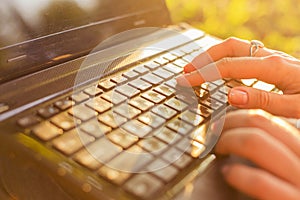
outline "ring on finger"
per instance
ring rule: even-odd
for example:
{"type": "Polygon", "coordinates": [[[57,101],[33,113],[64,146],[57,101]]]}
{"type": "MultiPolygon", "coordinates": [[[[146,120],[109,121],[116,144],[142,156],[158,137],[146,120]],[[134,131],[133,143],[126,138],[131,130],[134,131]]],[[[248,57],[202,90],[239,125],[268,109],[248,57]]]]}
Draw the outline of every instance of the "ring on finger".
{"type": "Polygon", "coordinates": [[[250,56],[253,57],[254,57],[259,50],[259,49],[264,47],[264,45],[261,41],[255,40],[251,40],[250,45],[250,56]]]}

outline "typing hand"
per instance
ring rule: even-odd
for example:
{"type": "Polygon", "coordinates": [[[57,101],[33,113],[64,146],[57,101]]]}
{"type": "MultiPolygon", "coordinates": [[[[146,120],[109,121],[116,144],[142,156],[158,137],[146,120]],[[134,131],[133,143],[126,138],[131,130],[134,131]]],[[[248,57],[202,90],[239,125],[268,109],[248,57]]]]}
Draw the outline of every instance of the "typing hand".
{"type": "Polygon", "coordinates": [[[257,199],[290,200],[300,199],[300,132],[295,128],[284,121],[261,110],[238,110],[227,115],[222,135],[215,149],[218,154],[233,154],[250,160],[259,167],[252,167],[238,163],[225,165],[222,169],[225,179],[229,184],[247,194],[257,199]]]}
{"type": "Polygon", "coordinates": [[[207,72],[216,70],[219,74],[219,78],[233,78],[240,79],[255,78],[268,83],[276,85],[279,89],[283,91],[284,95],[275,94],[248,87],[237,87],[232,89],[229,93],[228,97],[230,104],[240,108],[258,108],[263,109],[273,114],[288,117],[300,118],[300,105],[299,101],[300,97],[300,61],[297,59],[284,53],[265,48],[259,48],[255,56],[250,57],[250,42],[235,38],[230,38],[212,47],[198,56],[189,64],[184,68],[185,74],[177,78],[177,82],[183,86],[194,86],[199,85],[207,81],[212,81],[218,78],[216,75],[202,76],[207,72]]]}

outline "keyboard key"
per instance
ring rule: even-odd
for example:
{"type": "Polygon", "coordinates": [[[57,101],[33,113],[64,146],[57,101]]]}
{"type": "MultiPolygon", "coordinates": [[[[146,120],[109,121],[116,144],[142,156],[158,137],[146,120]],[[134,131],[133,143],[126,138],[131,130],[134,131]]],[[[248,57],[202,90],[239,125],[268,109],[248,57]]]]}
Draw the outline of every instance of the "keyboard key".
{"type": "Polygon", "coordinates": [[[187,54],[190,54],[191,53],[195,50],[199,49],[199,46],[194,43],[190,43],[191,44],[184,45],[183,47],[179,47],[181,48],[179,49],[187,54]]]}
{"type": "Polygon", "coordinates": [[[86,167],[91,170],[95,170],[99,169],[102,165],[103,164],[93,156],[90,152],[85,149],[82,149],[74,155],[73,159],[77,162],[85,167],[86,167]]]}
{"type": "Polygon", "coordinates": [[[168,100],[164,103],[164,104],[172,108],[173,109],[178,111],[179,112],[183,112],[186,108],[187,110],[188,105],[185,103],[177,99],[173,98],[172,98],[168,100]]]}
{"type": "Polygon", "coordinates": [[[119,114],[124,117],[129,118],[127,119],[132,119],[139,115],[141,112],[140,110],[128,104],[124,103],[123,103],[118,106],[113,108],[113,112],[115,112],[119,114]]]}
{"type": "Polygon", "coordinates": [[[204,152],[206,148],[205,145],[202,144],[197,142],[198,141],[192,141],[191,146],[190,145],[187,151],[187,153],[188,153],[194,158],[198,158],[201,154],[202,153],[204,152]]]}
{"type": "Polygon", "coordinates": [[[157,104],[160,103],[166,99],[166,97],[156,92],[152,91],[147,91],[147,92],[142,94],[142,97],[152,102],[157,104]]]}
{"type": "Polygon", "coordinates": [[[135,154],[148,154],[152,157],[153,156],[148,153],[150,152],[148,152],[140,147],[141,146],[135,145],[134,145],[125,151],[127,151],[127,152],[135,154]]]}
{"type": "Polygon", "coordinates": [[[127,180],[129,179],[132,174],[130,173],[126,173],[126,172],[115,169],[109,167],[109,164],[108,166],[104,166],[100,168],[98,172],[100,176],[101,176],[107,179],[117,185],[121,185],[122,184],[127,180]]]}
{"type": "Polygon", "coordinates": [[[218,88],[217,87],[215,84],[214,84],[207,82],[202,84],[201,83],[201,88],[210,92],[218,88]]]}
{"type": "Polygon", "coordinates": [[[149,134],[152,130],[153,129],[149,126],[144,124],[137,120],[133,120],[126,123],[122,126],[122,130],[123,129],[140,138],[142,138],[149,134]]]}
{"type": "Polygon", "coordinates": [[[49,107],[42,108],[38,110],[38,113],[41,117],[46,118],[46,119],[51,117],[59,113],[59,110],[56,108],[51,106],[47,106],[49,107]]]}
{"type": "Polygon", "coordinates": [[[127,119],[123,117],[116,113],[112,113],[114,112],[111,110],[109,111],[108,111],[98,116],[98,120],[103,123],[113,128],[117,128],[119,127],[127,121],[127,119]]]}
{"type": "Polygon", "coordinates": [[[80,125],[80,129],[96,138],[99,138],[110,132],[111,132],[112,128],[105,125],[101,123],[97,120],[95,119],[93,119],[89,121],[80,125]]]}
{"type": "Polygon", "coordinates": [[[164,65],[168,63],[169,61],[162,56],[159,57],[154,59],[155,62],[161,65],[164,65]]]}
{"type": "Polygon", "coordinates": [[[69,130],[75,127],[76,125],[81,123],[81,121],[76,119],[70,115],[66,112],[64,112],[55,116],[50,119],[52,123],[56,125],[58,127],[64,130],[65,131],[69,130]]]}
{"type": "Polygon", "coordinates": [[[161,154],[163,151],[167,150],[167,145],[156,138],[154,137],[148,137],[150,138],[145,138],[139,141],[138,144],[139,146],[155,155],[161,154]]]}
{"type": "Polygon", "coordinates": [[[158,85],[162,83],[163,81],[164,80],[159,77],[151,73],[149,73],[141,77],[141,79],[153,85],[158,85]]]}
{"type": "Polygon", "coordinates": [[[252,87],[256,89],[263,90],[269,92],[273,90],[274,88],[275,90],[275,86],[271,84],[266,83],[261,81],[259,81],[255,83],[252,87]]]}
{"type": "Polygon", "coordinates": [[[70,155],[82,148],[89,143],[93,142],[95,140],[94,137],[90,136],[87,134],[81,131],[78,132],[76,129],[74,129],[69,132],[65,133],[61,136],[55,139],[54,139],[52,143],[54,147],[66,155],[70,155]]]}
{"type": "Polygon", "coordinates": [[[17,124],[22,127],[25,128],[32,126],[39,123],[41,120],[40,118],[34,115],[29,115],[27,116],[22,118],[17,121],[17,124]]]}
{"type": "Polygon", "coordinates": [[[184,168],[188,167],[189,163],[190,165],[191,163],[193,160],[193,159],[185,154],[184,154],[180,157],[178,157],[180,158],[173,163],[173,164],[180,169],[186,169],[184,168]]]}
{"type": "Polygon", "coordinates": [[[240,82],[239,82],[235,80],[230,80],[230,81],[226,83],[226,85],[232,88],[234,87],[241,86],[246,86],[240,82]]]}
{"type": "Polygon", "coordinates": [[[138,73],[130,70],[131,71],[128,71],[124,73],[123,72],[123,76],[127,78],[128,79],[134,79],[138,77],[140,75],[138,73]]]}
{"type": "Polygon", "coordinates": [[[71,100],[65,99],[66,100],[62,100],[55,102],[55,103],[54,105],[61,110],[65,110],[68,109],[74,105],[75,105],[75,102],[71,100]]]}
{"type": "Polygon", "coordinates": [[[258,80],[256,79],[242,79],[241,82],[245,85],[250,87],[251,86],[258,80]]]}
{"type": "Polygon", "coordinates": [[[131,99],[129,100],[129,104],[139,109],[139,110],[146,111],[153,107],[154,105],[155,104],[151,102],[146,100],[146,99],[139,97],[135,97],[137,98],[131,99]]]}
{"type": "Polygon", "coordinates": [[[89,96],[88,95],[81,92],[82,93],[73,94],[71,97],[71,99],[77,103],[80,103],[89,99],[89,96]]]}
{"type": "Polygon", "coordinates": [[[167,161],[171,163],[180,169],[184,169],[194,160],[189,156],[184,153],[184,152],[179,150],[175,148],[172,148],[165,152],[162,157],[167,161]]]}
{"type": "Polygon", "coordinates": [[[183,137],[178,143],[177,142],[175,146],[181,153],[186,152],[187,152],[187,151],[191,145],[191,143],[193,140],[187,137],[183,137]]]}
{"type": "Polygon", "coordinates": [[[93,110],[83,105],[76,105],[78,106],[73,106],[75,107],[70,108],[68,112],[73,116],[81,120],[82,121],[86,121],[92,118],[97,116],[97,112],[96,112],[93,110]]]}
{"type": "Polygon", "coordinates": [[[183,55],[182,59],[187,62],[190,63],[192,62],[195,57],[189,54],[188,54],[184,56],[183,55]]]}
{"type": "Polygon", "coordinates": [[[208,129],[207,124],[205,124],[201,125],[202,126],[196,128],[190,135],[189,138],[198,142],[202,144],[205,144],[206,143],[207,129],[208,129]]]}
{"type": "Polygon", "coordinates": [[[94,97],[103,93],[103,92],[104,91],[99,88],[95,86],[91,86],[91,87],[85,89],[84,92],[89,95],[89,96],[94,97]]]}
{"type": "Polygon", "coordinates": [[[180,119],[181,119],[190,124],[194,126],[197,126],[201,124],[204,120],[205,119],[201,116],[192,112],[187,110],[188,111],[186,111],[180,115],[180,119]]]}
{"type": "Polygon", "coordinates": [[[191,56],[195,58],[196,57],[201,53],[205,52],[201,49],[197,49],[196,51],[191,53],[191,56]]]}
{"type": "Polygon", "coordinates": [[[168,53],[163,54],[162,57],[163,58],[171,62],[177,59],[179,57],[173,54],[168,52],[168,53]]]}
{"type": "Polygon", "coordinates": [[[130,82],[129,81],[129,85],[130,85],[142,91],[145,91],[151,88],[152,86],[152,85],[142,80],[138,79],[137,79],[135,80],[134,80],[130,82]]]}
{"type": "Polygon", "coordinates": [[[152,110],[152,112],[168,120],[174,117],[177,113],[176,111],[164,105],[159,105],[155,107],[152,110]]]}
{"type": "Polygon", "coordinates": [[[134,143],[138,141],[138,137],[131,134],[121,129],[118,129],[114,131],[107,135],[107,138],[111,141],[125,149],[126,149],[130,146],[134,144],[134,143]]]}
{"type": "Polygon", "coordinates": [[[158,68],[159,66],[160,68],[160,65],[152,61],[145,63],[144,66],[149,69],[152,70],[154,70],[158,68]]]}
{"type": "Polygon", "coordinates": [[[212,98],[219,101],[224,104],[226,104],[228,101],[228,96],[223,93],[222,93],[218,91],[212,94],[211,95],[212,98]]]}
{"type": "Polygon", "coordinates": [[[102,81],[98,84],[100,88],[106,91],[113,89],[116,85],[116,83],[114,83],[108,79],[103,81],[102,81]]]}
{"type": "Polygon", "coordinates": [[[153,135],[163,141],[168,144],[173,144],[179,140],[182,136],[176,133],[168,128],[167,128],[163,127],[165,128],[160,129],[153,133],[153,135]]]}
{"type": "Polygon", "coordinates": [[[191,156],[191,157],[196,158],[200,156],[202,152],[204,152],[206,148],[204,145],[192,140],[188,139],[189,138],[185,138],[181,140],[176,144],[177,149],[178,147],[181,151],[185,152],[191,156]]]}
{"type": "Polygon", "coordinates": [[[177,133],[179,133],[183,135],[186,135],[190,133],[193,129],[194,128],[190,125],[180,120],[176,119],[175,119],[171,121],[167,124],[167,127],[171,129],[177,133]]]}
{"type": "Polygon", "coordinates": [[[127,98],[132,98],[140,93],[141,92],[137,89],[131,86],[127,85],[123,85],[116,87],[116,89],[115,90],[123,95],[129,97],[127,98]]]}
{"type": "MultiPolygon", "coordinates": [[[[173,64],[175,64],[175,65],[180,67],[183,68],[189,63],[187,62],[182,59],[178,59],[174,61],[173,64]]],[[[185,54],[181,55],[184,56],[184,55],[185,54]]]]}
{"type": "Polygon", "coordinates": [[[179,49],[175,49],[171,51],[171,53],[179,57],[181,57],[185,55],[185,53],[179,49]]]}
{"type": "Polygon", "coordinates": [[[101,97],[109,102],[114,104],[115,105],[119,104],[127,100],[127,97],[116,92],[117,91],[111,90],[113,91],[110,91],[101,95],[101,97]]]}
{"type": "Polygon", "coordinates": [[[277,88],[275,88],[270,92],[282,95],[284,94],[282,91],[277,88]]]}
{"type": "Polygon", "coordinates": [[[161,68],[158,69],[154,71],[153,70],[153,74],[154,74],[159,77],[163,79],[169,79],[174,76],[174,73],[172,73],[168,71],[161,68]]]}
{"type": "Polygon", "coordinates": [[[218,80],[210,82],[218,86],[223,86],[225,83],[226,82],[222,79],[220,79],[218,80]]]}
{"type": "Polygon", "coordinates": [[[221,92],[227,95],[228,95],[229,92],[231,88],[226,85],[224,86],[223,86],[218,90],[221,92]]]}
{"type": "Polygon", "coordinates": [[[147,170],[148,168],[150,172],[162,180],[167,183],[174,179],[179,172],[176,168],[171,165],[170,165],[164,161],[160,159],[157,159],[149,165],[148,164],[147,170]]]}
{"type": "Polygon", "coordinates": [[[125,189],[130,192],[134,194],[140,198],[148,198],[148,199],[158,192],[163,186],[163,184],[159,179],[155,178],[149,174],[137,174],[124,185],[125,189]]]}
{"type": "Polygon", "coordinates": [[[150,70],[147,68],[142,64],[143,65],[140,65],[136,67],[133,68],[134,71],[140,74],[145,74],[149,72],[150,70]]]}
{"type": "Polygon", "coordinates": [[[118,75],[116,76],[112,78],[111,77],[111,81],[117,84],[118,85],[125,84],[123,83],[127,82],[128,79],[125,77],[121,75],[118,75]]]}
{"type": "Polygon", "coordinates": [[[38,137],[40,139],[44,141],[48,141],[64,133],[63,132],[61,129],[60,129],[56,127],[50,123],[46,121],[39,124],[34,127],[33,127],[32,131],[34,135],[38,137]]]}
{"type": "Polygon", "coordinates": [[[190,109],[191,111],[195,113],[205,117],[206,118],[210,117],[210,116],[213,112],[213,110],[208,108],[204,106],[199,104],[197,107],[194,107],[190,109]]]}
{"type": "Polygon", "coordinates": [[[196,87],[194,88],[195,94],[199,99],[206,99],[208,97],[209,93],[209,91],[200,87],[196,87]]]}
{"type": "Polygon", "coordinates": [[[85,148],[95,159],[101,163],[105,164],[110,160],[112,159],[117,155],[122,152],[122,148],[117,145],[116,145],[110,141],[110,140],[105,137],[101,137],[101,138],[92,143],[85,147],[85,148]]]}
{"type": "Polygon", "coordinates": [[[166,160],[169,163],[174,164],[174,162],[176,162],[179,158],[180,160],[180,157],[184,155],[184,151],[180,151],[179,149],[172,147],[170,148],[162,155],[162,159],[166,160]]]}
{"type": "Polygon", "coordinates": [[[100,97],[96,97],[92,99],[85,104],[90,108],[93,109],[98,112],[101,113],[102,113],[108,110],[112,107],[112,104],[103,99],[100,98],[100,97]]]}
{"type": "Polygon", "coordinates": [[[156,129],[157,128],[163,125],[166,121],[166,120],[158,116],[151,112],[147,112],[147,113],[142,114],[144,115],[139,116],[138,120],[149,126],[151,126],[151,127],[156,129]]]}
{"type": "Polygon", "coordinates": [[[118,170],[130,173],[137,173],[144,172],[145,170],[144,166],[146,165],[154,159],[154,158],[151,154],[147,153],[134,153],[129,150],[130,151],[124,151],[122,152],[107,164],[107,166],[108,166],[117,170],[118,170]]]}
{"type": "Polygon", "coordinates": [[[202,104],[214,110],[217,110],[221,108],[224,104],[220,103],[220,102],[210,98],[210,97],[208,98],[203,101],[201,101],[202,104]]]}
{"type": "Polygon", "coordinates": [[[170,79],[172,80],[167,81],[165,84],[170,87],[176,89],[177,85],[177,81],[174,79],[170,79]]]}
{"type": "Polygon", "coordinates": [[[162,68],[169,71],[177,75],[182,73],[183,72],[183,68],[178,67],[171,63],[170,63],[166,65],[162,68]]]}
{"type": "Polygon", "coordinates": [[[193,107],[198,104],[198,97],[197,99],[196,95],[192,94],[194,95],[177,94],[176,93],[176,97],[177,99],[182,101],[188,104],[189,105],[191,106],[189,107],[193,107]]]}
{"type": "Polygon", "coordinates": [[[165,85],[159,85],[161,86],[156,86],[158,87],[154,88],[154,91],[159,93],[165,96],[169,97],[175,94],[175,90],[165,85]]]}

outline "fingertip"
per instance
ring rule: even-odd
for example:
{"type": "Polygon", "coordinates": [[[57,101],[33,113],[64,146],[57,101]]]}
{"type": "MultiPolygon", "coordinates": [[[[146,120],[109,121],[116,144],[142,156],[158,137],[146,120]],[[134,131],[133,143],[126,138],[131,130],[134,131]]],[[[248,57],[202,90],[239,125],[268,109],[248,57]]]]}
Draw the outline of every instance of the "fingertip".
{"type": "Polygon", "coordinates": [[[232,88],[229,92],[228,96],[228,100],[231,105],[238,106],[242,106],[247,105],[249,100],[249,96],[247,92],[242,88],[232,88]]]}
{"type": "Polygon", "coordinates": [[[184,66],[184,71],[183,69],[184,73],[189,73],[196,70],[196,68],[192,63],[188,63],[188,64],[184,66]]]}

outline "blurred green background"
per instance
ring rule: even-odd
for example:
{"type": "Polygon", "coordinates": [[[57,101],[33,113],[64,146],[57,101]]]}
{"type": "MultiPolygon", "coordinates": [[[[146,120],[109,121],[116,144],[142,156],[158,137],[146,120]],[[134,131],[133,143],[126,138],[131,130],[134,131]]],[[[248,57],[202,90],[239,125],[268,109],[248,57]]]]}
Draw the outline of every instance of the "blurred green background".
{"type": "Polygon", "coordinates": [[[175,22],[187,22],[192,25],[203,30],[208,33],[224,39],[231,36],[234,36],[249,40],[256,39],[263,41],[267,47],[283,51],[288,53],[300,59],[300,0],[240,0],[166,0],[167,4],[171,12],[173,21],[175,22]]]}

